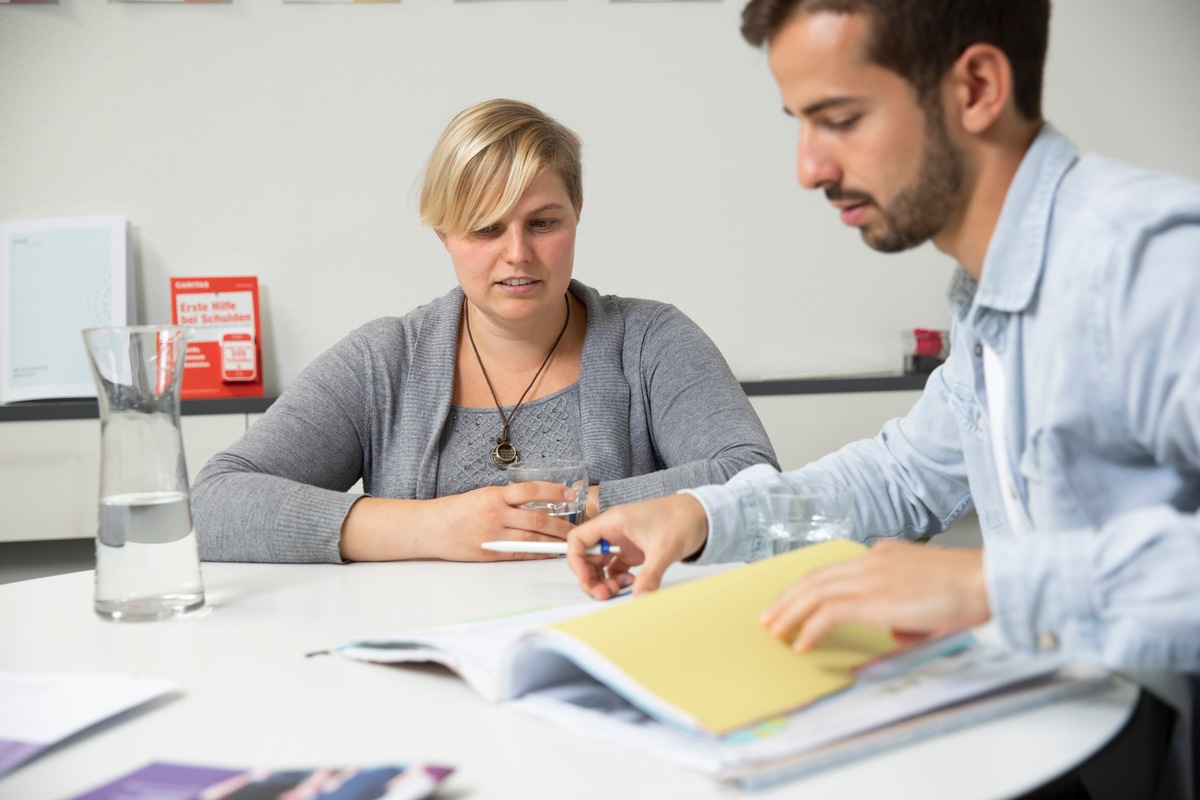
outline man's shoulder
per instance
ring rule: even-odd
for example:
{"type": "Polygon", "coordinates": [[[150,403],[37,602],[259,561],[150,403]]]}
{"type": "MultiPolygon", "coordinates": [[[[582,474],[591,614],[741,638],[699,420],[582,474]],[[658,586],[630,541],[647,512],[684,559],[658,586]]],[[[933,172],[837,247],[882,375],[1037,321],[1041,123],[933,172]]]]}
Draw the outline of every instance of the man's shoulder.
{"type": "Polygon", "coordinates": [[[1067,174],[1059,191],[1057,206],[1064,211],[1075,210],[1117,227],[1146,227],[1183,218],[1200,221],[1200,183],[1174,174],[1148,169],[1096,155],[1084,155],[1067,174]]]}

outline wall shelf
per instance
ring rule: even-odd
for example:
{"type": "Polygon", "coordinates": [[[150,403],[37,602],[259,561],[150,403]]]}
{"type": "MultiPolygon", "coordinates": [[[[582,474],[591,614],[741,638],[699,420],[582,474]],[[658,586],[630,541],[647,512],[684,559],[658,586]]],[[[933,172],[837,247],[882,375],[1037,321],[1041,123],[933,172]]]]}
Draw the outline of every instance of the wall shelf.
{"type": "MultiPolygon", "coordinates": [[[[68,399],[64,400],[28,401],[0,406],[0,422],[21,421],[39,421],[99,418],[98,405],[96,399],[68,399]]],[[[255,398],[225,398],[182,400],[181,405],[181,415],[241,414],[260,413],[266,410],[276,398],[273,397],[255,398]]]]}
{"type": "Polygon", "coordinates": [[[906,375],[896,374],[888,375],[884,374],[781,379],[754,381],[742,381],[741,385],[747,396],[828,394],[839,393],[876,392],[923,390],[929,375],[922,374],[906,375]]]}
{"type": "MultiPolygon", "coordinates": [[[[922,390],[928,375],[856,375],[750,381],[742,381],[741,385],[748,396],[795,395],[922,390]]],[[[63,400],[29,401],[0,406],[0,422],[21,421],[39,421],[98,418],[98,407],[95,399],[67,399],[63,400]]],[[[262,413],[275,401],[275,397],[227,398],[182,400],[181,415],[238,414],[262,413]]]]}

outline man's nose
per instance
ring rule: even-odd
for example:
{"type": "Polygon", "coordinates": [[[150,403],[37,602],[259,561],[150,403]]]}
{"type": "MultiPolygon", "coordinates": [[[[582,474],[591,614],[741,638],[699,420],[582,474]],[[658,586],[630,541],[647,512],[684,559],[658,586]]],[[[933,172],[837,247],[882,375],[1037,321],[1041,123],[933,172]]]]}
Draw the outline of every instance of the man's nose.
{"type": "Polygon", "coordinates": [[[822,145],[809,126],[805,126],[800,133],[797,148],[797,179],[801,186],[810,190],[824,188],[838,183],[841,176],[840,170],[826,147],[822,145]]]}

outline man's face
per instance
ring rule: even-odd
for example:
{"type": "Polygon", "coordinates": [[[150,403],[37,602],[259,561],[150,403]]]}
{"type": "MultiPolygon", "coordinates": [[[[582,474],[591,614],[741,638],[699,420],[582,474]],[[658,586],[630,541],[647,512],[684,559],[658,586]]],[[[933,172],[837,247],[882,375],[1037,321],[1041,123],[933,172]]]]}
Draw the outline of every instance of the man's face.
{"type": "Polygon", "coordinates": [[[885,252],[896,252],[917,246],[937,235],[960,209],[965,158],[950,140],[939,109],[923,109],[912,86],[900,75],[867,61],[866,48],[869,21],[863,16],[826,13],[801,14],[786,23],[768,47],[768,63],[780,88],[785,110],[800,121],[797,170],[800,184],[808,189],[823,189],[846,225],[858,228],[869,247],[885,252]]]}

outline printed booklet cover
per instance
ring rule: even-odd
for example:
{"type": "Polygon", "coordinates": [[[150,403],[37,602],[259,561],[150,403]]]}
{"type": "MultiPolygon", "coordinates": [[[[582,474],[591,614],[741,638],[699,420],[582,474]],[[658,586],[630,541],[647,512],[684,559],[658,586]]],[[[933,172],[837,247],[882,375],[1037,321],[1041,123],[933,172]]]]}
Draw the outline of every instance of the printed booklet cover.
{"type": "Polygon", "coordinates": [[[181,395],[183,399],[198,399],[263,396],[262,351],[257,277],[243,277],[171,278],[172,324],[190,327],[194,330],[187,346],[181,395]]]}
{"type": "Polygon", "coordinates": [[[0,225],[0,402],[96,397],[96,389],[81,333],[84,328],[129,325],[135,321],[134,285],[131,279],[127,220],[119,215],[6,222],[0,225]]]}
{"type": "Polygon", "coordinates": [[[273,798],[304,798],[308,800],[415,800],[431,796],[453,769],[449,767],[423,764],[305,769],[265,770],[231,769],[155,762],[110,783],[78,796],[74,800],[253,800],[273,798]]]}

